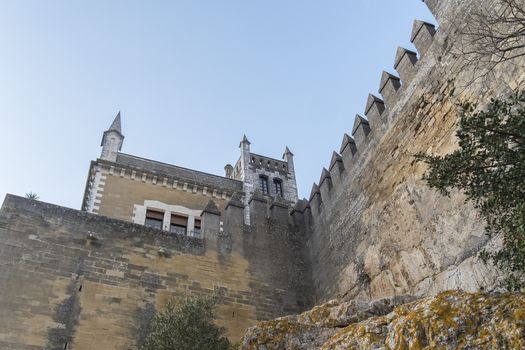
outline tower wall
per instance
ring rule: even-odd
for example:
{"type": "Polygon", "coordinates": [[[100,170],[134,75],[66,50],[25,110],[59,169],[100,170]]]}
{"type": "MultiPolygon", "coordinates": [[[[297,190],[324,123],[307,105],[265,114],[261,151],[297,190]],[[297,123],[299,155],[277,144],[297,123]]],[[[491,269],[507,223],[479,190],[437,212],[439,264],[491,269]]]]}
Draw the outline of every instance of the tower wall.
{"type": "Polygon", "coordinates": [[[246,194],[249,198],[257,188],[261,192],[260,176],[264,176],[268,179],[269,193],[269,197],[275,198],[279,196],[279,194],[275,192],[274,181],[276,179],[280,180],[282,184],[282,198],[294,204],[298,200],[294,169],[289,167],[289,162],[282,161],[252,153],[249,153],[248,161],[244,168],[244,177],[243,181],[246,185],[246,194]]]}
{"type": "Polygon", "coordinates": [[[298,199],[298,192],[293,159],[293,155],[287,147],[283,156],[284,161],[252,153],[250,149],[250,143],[245,135],[239,146],[241,154],[239,159],[232,173],[231,178],[237,179],[243,182],[243,187],[245,210],[245,224],[251,225],[251,219],[249,202],[255,191],[264,192],[261,183],[261,176],[266,179],[268,186],[268,192],[264,194],[270,199],[280,197],[292,204],[296,203],[298,199]],[[275,181],[279,181],[281,190],[279,191],[275,185],[275,181]]]}
{"type": "MultiPolygon", "coordinates": [[[[479,84],[471,81],[470,71],[462,69],[457,50],[458,34],[470,9],[480,4],[475,1],[430,1],[426,2],[439,21],[440,26],[436,33],[435,26],[419,21],[415,22],[412,40],[420,52],[418,54],[402,48],[397,51],[395,65],[401,79],[384,73],[378,86],[385,100],[371,95],[364,105],[368,123],[357,117],[353,130],[354,145],[345,134],[341,153],[343,171],[337,166],[330,167],[331,181],[324,180],[312,193],[310,204],[312,208],[312,233],[307,243],[311,256],[315,297],[318,303],[338,296],[366,299],[403,294],[425,295],[448,289],[477,290],[495,285],[498,274],[480,261],[477,254],[484,247],[495,244],[485,235],[482,222],[471,204],[465,202],[465,196],[457,192],[446,198],[429,188],[421,178],[427,167],[413,157],[419,153],[445,155],[457,148],[455,133],[458,114],[458,102],[467,101],[476,102],[481,107],[487,104],[490,98],[504,96],[525,83],[524,59],[499,66],[479,84]]],[[[482,6],[493,7],[493,1],[485,1],[482,6]]]]}

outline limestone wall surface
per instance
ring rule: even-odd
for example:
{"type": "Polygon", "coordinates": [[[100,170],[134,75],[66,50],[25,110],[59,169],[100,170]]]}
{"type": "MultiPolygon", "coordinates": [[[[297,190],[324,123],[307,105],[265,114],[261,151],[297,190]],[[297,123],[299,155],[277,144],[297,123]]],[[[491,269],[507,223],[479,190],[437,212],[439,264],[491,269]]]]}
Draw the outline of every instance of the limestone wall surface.
{"type": "Polygon", "coordinates": [[[334,152],[328,173],[324,169],[319,186],[314,184],[310,201],[313,225],[312,233],[307,244],[311,255],[315,296],[317,303],[336,297],[371,299],[393,295],[410,294],[426,295],[449,289],[477,290],[493,285],[498,276],[497,272],[483,264],[476,256],[481,248],[496,242],[488,242],[479,215],[459,192],[446,199],[421,181],[426,165],[417,162],[414,156],[420,152],[441,155],[449,153],[457,147],[455,133],[459,101],[476,101],[481,108],[492,97],[502,97],[524,84],[525,78],[524,60],[499,66],[482,80],[482,84],[472,81],[468,69],[458,69],[463,65],[457,53],[458,32],[473,6],[492,6],[493,1],[427,1],[438,21],[440,28],[418,21],[414,23],[413,41],[419,53],[398,49],[394,66],[400,77],[383,72],[379,89],[384,99],[371,95],[366,103],[365,113],[368,119],[356,117],[351,137],[345,134],[340,155],[334,152]]]}
{"type": "MultiPolygon", "coordinates": [[[[244,231],[242,206],[228,206],[223,217],[207,213],[203,215],[203,239],[168,234],[139,225],[102,216],[8,195],[0,211],[0,349],[61,349],[66,348],[83,349],[133,349],[144,338],[151,316],[169,300],[184,294],[208,295],[216,291],[223,296],[218,308],[218,324],[226,326],[227,335],[234,341],[239,340],[245,329],[257,321],[304,310],[308,303],[301,294],[308,279],[302,275],[298,248],[301,241],[289,222],[287,209],[273,207],[268,218],[266,203],[261,209],[261,214],[254,219],[262,228],[256,231],[244,231]],[[224,220],[224,230],[220,231],[219,220],[224,220]],[[271,226],[271,232],[263,228],[271,226]]],[[[258,213],[258,208],[253,208],[252,213],[258,213]]]]}

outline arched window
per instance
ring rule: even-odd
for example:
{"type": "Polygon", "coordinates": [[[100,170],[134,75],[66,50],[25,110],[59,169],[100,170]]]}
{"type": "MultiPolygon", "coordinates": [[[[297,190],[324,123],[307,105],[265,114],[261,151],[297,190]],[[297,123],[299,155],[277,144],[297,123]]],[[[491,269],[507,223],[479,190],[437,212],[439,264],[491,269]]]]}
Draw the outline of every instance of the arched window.
{"type": "Polygon", "coordinates": [[[283,195],[282,184],[282,180],[277,178],[276,177],[273,181],[274,185],[274,188],[276,196],[282,197],[283,195]]]}
{"type": "Polygon", "coordinates": [[[260,184],[261,190],[264,195],[268,195],[269,193],[268,181],[268,177],[263,175],[261,175],[259,179],[260,180],[260,184]]]}

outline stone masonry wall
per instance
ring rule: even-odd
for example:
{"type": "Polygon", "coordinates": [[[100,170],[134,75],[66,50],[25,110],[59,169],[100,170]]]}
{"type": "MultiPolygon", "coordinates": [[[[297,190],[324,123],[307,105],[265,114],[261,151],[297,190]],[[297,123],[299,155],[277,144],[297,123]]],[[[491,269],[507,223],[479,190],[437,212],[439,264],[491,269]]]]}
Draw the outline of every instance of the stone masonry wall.
{"type": "Polygon", "coordinates": [[[419,58],[415,53],[402,49],[398,49],[395,67],[401,78],[383,72],[380,89],[383,99],[370,95],[365,110],[368,120],[356,117],[352,137],[344,136],[341,154],[333,153],[329,174],[325,174],[319,189],[315,183],[310,200],[313,224],[313,232],[308,241],[312,262],[315,296],[317,303],[338,296],[367,299],[410,293],[425,295],[448,289],[478,290],[493,285],[498,276],[497,272],[486,266],[476,257],[480,249],[497,242],[488,242],[479,215],[459,192],[446,199],[430,188],[421,180],[426,165],[416,162],[414,156],[420,152],[431,154],[448,154],[457,147],[455,133],[458,110],[457,103],[466,100],[477,102],[481,108],[492,97],[504,96],[525,82],[524,61],[498,66],[481,84],[471,82],[468,70],[459,70],[461,63],[457,54],[457,32],[474,5],[492,6],[493,1],[428,1],[428,5],[441,25],[436,34],[434,26],[418,21],[414,23],[413,41],[419,52],[419,58]]]}
{"type": "Polygon", "coordinates": [[[168,300],[187,293],[208,295],[217,290],[223,297],[218,307],[218,324],[226,326],[227,335],[234,341],[238,341],[246,328],[258,321],[304,310],[310,304],[302,295],[303,284],[309,281],[301,273],[301,260],[296,252],[301,248],[296,236],[301,234],[290,221],[287,209],[268,214],[267,207],[253,210],[256,221],[269,228],[251,232],[244,229],[242,205],[229,205],[220,221],[224,219],[224,230],[219,230],[219,215],[207,213],[203,214],[203,228],[204,240],[181,236],[172,236],[150,228],[102,216],[8,195],[0,211],[0,349],[133,349],[143,340],[151,317],[168,300]]]}

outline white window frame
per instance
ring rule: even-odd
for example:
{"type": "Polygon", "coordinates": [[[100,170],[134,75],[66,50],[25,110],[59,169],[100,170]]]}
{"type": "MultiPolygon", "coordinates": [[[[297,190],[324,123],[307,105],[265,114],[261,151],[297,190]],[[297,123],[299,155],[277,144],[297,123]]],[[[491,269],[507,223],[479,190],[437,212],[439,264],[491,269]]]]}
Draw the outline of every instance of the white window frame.
{"type": "Polygon", "coordinates": [[[146,218],[146,211],[149,209],[164,212],[164,216],[162,230],[170,232],[171,218],[172,214],[188,217],[187,235],[190,236],[195,237],[194,231],[195,227],[195,219],[201,220],[201,236],[202,234],[202,210],[195,210],[179,205],[171,205],[155,200],[145,200],[143,205],[135,204],[134,207],[133,222],[144,226],[146,218]]]}

